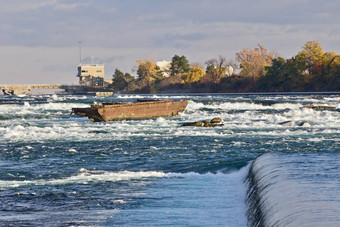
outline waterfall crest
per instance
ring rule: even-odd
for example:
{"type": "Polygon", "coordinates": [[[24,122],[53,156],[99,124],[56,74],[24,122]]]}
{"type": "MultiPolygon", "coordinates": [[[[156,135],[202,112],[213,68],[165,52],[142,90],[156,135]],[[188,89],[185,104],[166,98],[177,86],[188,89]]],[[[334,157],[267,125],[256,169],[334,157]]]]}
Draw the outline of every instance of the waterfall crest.
{"type": "Polygon", "coordinates": [[[340,154],[331,154],[267,154],[260,156],[253,161],[249,171],[247,179],[248,189],[247,193],[248,209],[247,213],[249,226],[320,226],[340,226],[340,185],[339,181],[340,177],[340,154]]]}

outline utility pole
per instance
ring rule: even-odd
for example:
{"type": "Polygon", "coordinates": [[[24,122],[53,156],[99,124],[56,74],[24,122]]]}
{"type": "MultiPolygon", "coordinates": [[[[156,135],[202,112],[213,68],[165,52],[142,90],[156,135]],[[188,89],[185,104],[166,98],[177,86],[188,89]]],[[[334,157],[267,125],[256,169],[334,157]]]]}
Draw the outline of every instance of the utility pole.
{"type": "Polygon", "coordinates": [[[80,66],[82,63],[81,50],[81,41],[79,41],[79,60],[80,66]]]}

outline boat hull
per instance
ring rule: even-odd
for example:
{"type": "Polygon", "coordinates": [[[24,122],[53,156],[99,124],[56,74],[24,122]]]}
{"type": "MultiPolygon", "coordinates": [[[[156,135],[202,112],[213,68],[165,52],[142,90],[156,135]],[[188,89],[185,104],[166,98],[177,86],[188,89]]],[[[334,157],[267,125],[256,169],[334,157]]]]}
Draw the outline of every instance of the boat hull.
{"type": "Polygon", "coordinates": [[[184,111],[188,103],[187,100],[180,101],[164,100],[159,101],[150,101],[133,103],[115,104],[93,106],[85,108],[72,108],[72,112],[83,117],[87,117],[91,120],[95,122],[102,121],[113,121],[129,119],[145,119],[161,117],[170,117],[175,116],[184,111]]]}

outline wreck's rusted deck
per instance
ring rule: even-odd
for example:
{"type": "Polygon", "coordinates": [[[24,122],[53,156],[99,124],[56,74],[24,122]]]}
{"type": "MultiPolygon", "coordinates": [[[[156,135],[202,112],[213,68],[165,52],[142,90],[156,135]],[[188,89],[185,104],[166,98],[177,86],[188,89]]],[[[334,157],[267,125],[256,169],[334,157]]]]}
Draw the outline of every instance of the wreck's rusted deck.
{"type": "Polygon", "coordinates": [[[127,119],[144,119],[160,117],[169,117],[178,115],[179,112],[183,112],[188,104],[187,100],[182,101],[162,100],[160,101],[149,101],[133,103],[116,104],[112,104],[96,105],[90,107],[84,108],[72,108],[72,112],[76,114],[81,116],[86,117],[93,121],[111,121],[127,119]]]}

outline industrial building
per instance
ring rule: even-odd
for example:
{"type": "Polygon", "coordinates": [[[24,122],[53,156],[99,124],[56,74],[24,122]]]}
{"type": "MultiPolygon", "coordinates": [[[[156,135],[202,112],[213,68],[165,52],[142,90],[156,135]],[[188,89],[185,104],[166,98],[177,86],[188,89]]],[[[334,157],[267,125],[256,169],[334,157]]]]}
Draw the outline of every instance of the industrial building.
{"type": "Polygon", "coordinates": [[[93,86],[100,87],[104,86],[104,65],[102,64],[80,64],[78,67],[78,72],[77,77],[79,77],[79,83],[82,85],[89,86],[93,86]]]}

